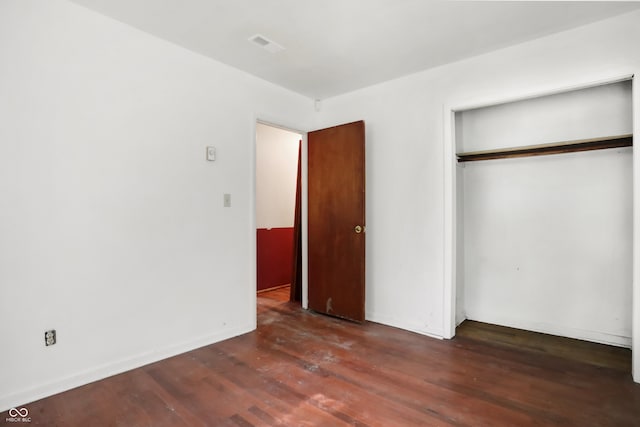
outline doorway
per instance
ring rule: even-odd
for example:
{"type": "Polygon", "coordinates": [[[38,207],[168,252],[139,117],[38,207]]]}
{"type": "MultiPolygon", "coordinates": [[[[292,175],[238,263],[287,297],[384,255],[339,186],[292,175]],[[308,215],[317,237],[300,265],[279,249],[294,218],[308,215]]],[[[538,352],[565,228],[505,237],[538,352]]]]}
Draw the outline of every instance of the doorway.
{"type": "MultiPolygon", "coordinates": [[[[258,293],[278,291],[282,293],[287,291],[295,281],[296,272],[300,270],[298,260],[302,260],[299,230],[299,209],[296,217],[296,206],[300,206],[300,179],[300,159],[302,134],[268,124],[257,122],[256,127],[256,251],[257,280],[256,289],[258,293]]],[[[293,299],[300,301],[293,292],[293,299]]]]}
{"type": "MultiPolygon", "coordinates": [[[[293,271],[298,274],[291,274],[291,300],[299,301],[303,309],[310,308],[314,311],[357,321],[364,321],[364,237],[365,231],[364,176],[364,122],[360,121],[317,130],[306,134],[263,122],[256,121],[256,233],[257,281],[261,290],[287,285],[286,274],[281,274],[277,280],[265,280],[265,274],[274,268],[268,257],[280,256],[283,266],[289,258],[291,262],[279,271],[293,271]],[[295,211],[291,208],[294,197],[293,187],[288,193],[288,202],[283,203],[288,221],[267,222],[268,209],[279,208],[271,191],[264,191],[263,186],[274,180],[270,171],[278,175],[288,167],[292,172],[279,188],[288,187],[293,180],[295,163],[290,161],[288,166],[279,165],[275,154],[282,139],[264,137],[276,133],[293,135],[292,141],[297,140],[297,180],[295,196],[295,211]],[[269,234],[274,234],[274,228],[276,232],[295,234],[295,238],[285,238],[286,242],[293,241],[293,245],[280,250],[269,245],[269,234]],[[310,306],[310,288],[329,294],[321,306],[310,306]],[[357,316],[342,310],[347,303],[358,308],[357,316]],[[350,259],[354,261],[347,265],[352,274],[338,262],[332,262],[337,256],[339,260],[350,259]],[[324,233],[311,244],[310,229],[324,233]],[[340,279],[326,281],[318,280],[329,276],[340,279]],[[312,260],[315,267],[315,274],[310,274],[312,260]],[[266,140],[275,141],[275,145],[263,144],[266,140]],[[346,241],[357,244],[335,244],[346,241]],[[323,192],[318,193],[318,188],[324,188],[323,192]],[[316,173],[310,173],[312,165],[316,173]],[[331,217],[338,221],[328,221],[331,217]],[[293,211],[293,230],[291,216],[293,211]],[[313,206],[313,215],[309,212],[313,206]],[[320,219],[312,222],[311,218],[320,219]],[[308,145],[315,147],[312,151],[308,145]],[[314,280],[313,286],[308,282],[314,280]]],[[[295,158],[294,144],[286,157],[295,158]]]]}

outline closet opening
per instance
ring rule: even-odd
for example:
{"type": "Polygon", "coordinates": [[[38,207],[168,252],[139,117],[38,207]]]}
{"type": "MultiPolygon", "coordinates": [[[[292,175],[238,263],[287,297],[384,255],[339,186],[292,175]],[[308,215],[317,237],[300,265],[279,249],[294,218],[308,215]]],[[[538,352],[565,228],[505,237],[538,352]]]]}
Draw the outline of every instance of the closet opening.
{"type": "Polygon", "coordinates": [[[466,320],[627,348],[632,347],[633,297],[633,135],[632,80],[625,80],[582,89],[484,107],[456,111],[454,117],[455,173],[455,241],[454,248],[455,324],[459,325],[466,320]]]}

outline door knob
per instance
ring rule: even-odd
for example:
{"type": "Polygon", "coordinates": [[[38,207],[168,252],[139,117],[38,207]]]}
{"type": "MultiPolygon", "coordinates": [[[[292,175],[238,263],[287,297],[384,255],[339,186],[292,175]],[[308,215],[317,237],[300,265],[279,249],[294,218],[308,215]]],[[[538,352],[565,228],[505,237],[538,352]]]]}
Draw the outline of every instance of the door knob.
{"type": "Polygon", "coordinates": [[[354,228],[355,233],[359,234],[363,231],[363,227],[359,225],[356,225],[354,228]]]}

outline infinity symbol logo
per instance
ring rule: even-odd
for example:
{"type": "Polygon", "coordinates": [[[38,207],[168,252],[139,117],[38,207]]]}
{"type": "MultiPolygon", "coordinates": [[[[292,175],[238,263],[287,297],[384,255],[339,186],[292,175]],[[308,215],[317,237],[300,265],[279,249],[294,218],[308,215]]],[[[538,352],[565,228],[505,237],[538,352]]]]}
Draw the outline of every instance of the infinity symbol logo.
{"type": "Polygon", "coordinates": [[[19,409],[13,408],[12,407],[9,411],[9,416],[12,417],[27,417],[27,416],[29,412],[27,408],[24,407],[19,409]]]}

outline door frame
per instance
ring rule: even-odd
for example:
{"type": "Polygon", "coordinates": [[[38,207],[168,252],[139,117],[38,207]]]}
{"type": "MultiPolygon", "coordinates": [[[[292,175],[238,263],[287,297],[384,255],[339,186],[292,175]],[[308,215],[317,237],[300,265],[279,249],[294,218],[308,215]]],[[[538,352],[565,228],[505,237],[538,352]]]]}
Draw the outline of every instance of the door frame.
{"type": "MultiPolygon", "coordinates": [[[[458,195],[455,123],[456,112],[545,96],[628,80],[632,80],[632,107],[633,135],[640,135],[640,92],[639,83],[634,77],[633,72],[604,76],[594,80],[585,80],[573,85],[554,84],[544,89],[535,91],[524,91],[508,97],[486,98],[443,104],[444,213],[443,266],[444,277],[443,308],[443,337],[449,339],[455,337],[456,321],[456,290],[458,282],[457,273],[457,255],[458,251],[457,234],[458,207],[456,202],[458,195]]],[[[632,374],[634,381],[640,383],[640,179],[640,149],[633,149],[633,240],[632,267],[633,271],[632,292],[632,374]]]]}
{"type": "MultiPolygon", "coordinates": [[[[251,216],[251,251],[253,255],[253,260],[257,259],[257,243],[255,237],[255,233],[257,220],[256,207],[256,163],[257,141],[256,127],[258,123],[269,126],[300,134],[301,138],[301,220],[300,228],[301,236],[302,266],[301,303],[303,309],[308,309],[308,232],[307,228],[308,220],[308,195],[307,186],[308,180],[307,173],[308,169],[307,144],[307,131],[298,129],[295,124],[282,124],[284,120],[266,118],[264,114],[257,114],[252,117],[252,122],[250,128],[252,133],[251,160],[251,180],[250,184],[251,194],[250,204],[251,216]]],[[[257,297],[255,290],[255,286],[251,286],[252,292],[249,300],[253,311],[256,312],[257,297]]],[[[252,265],[252,271],[253,285],[257,284],[257,269],[255,261],[252,265]]],[[[254,323],[257,324],[257,317],[254,317],[254,323]]]]}

